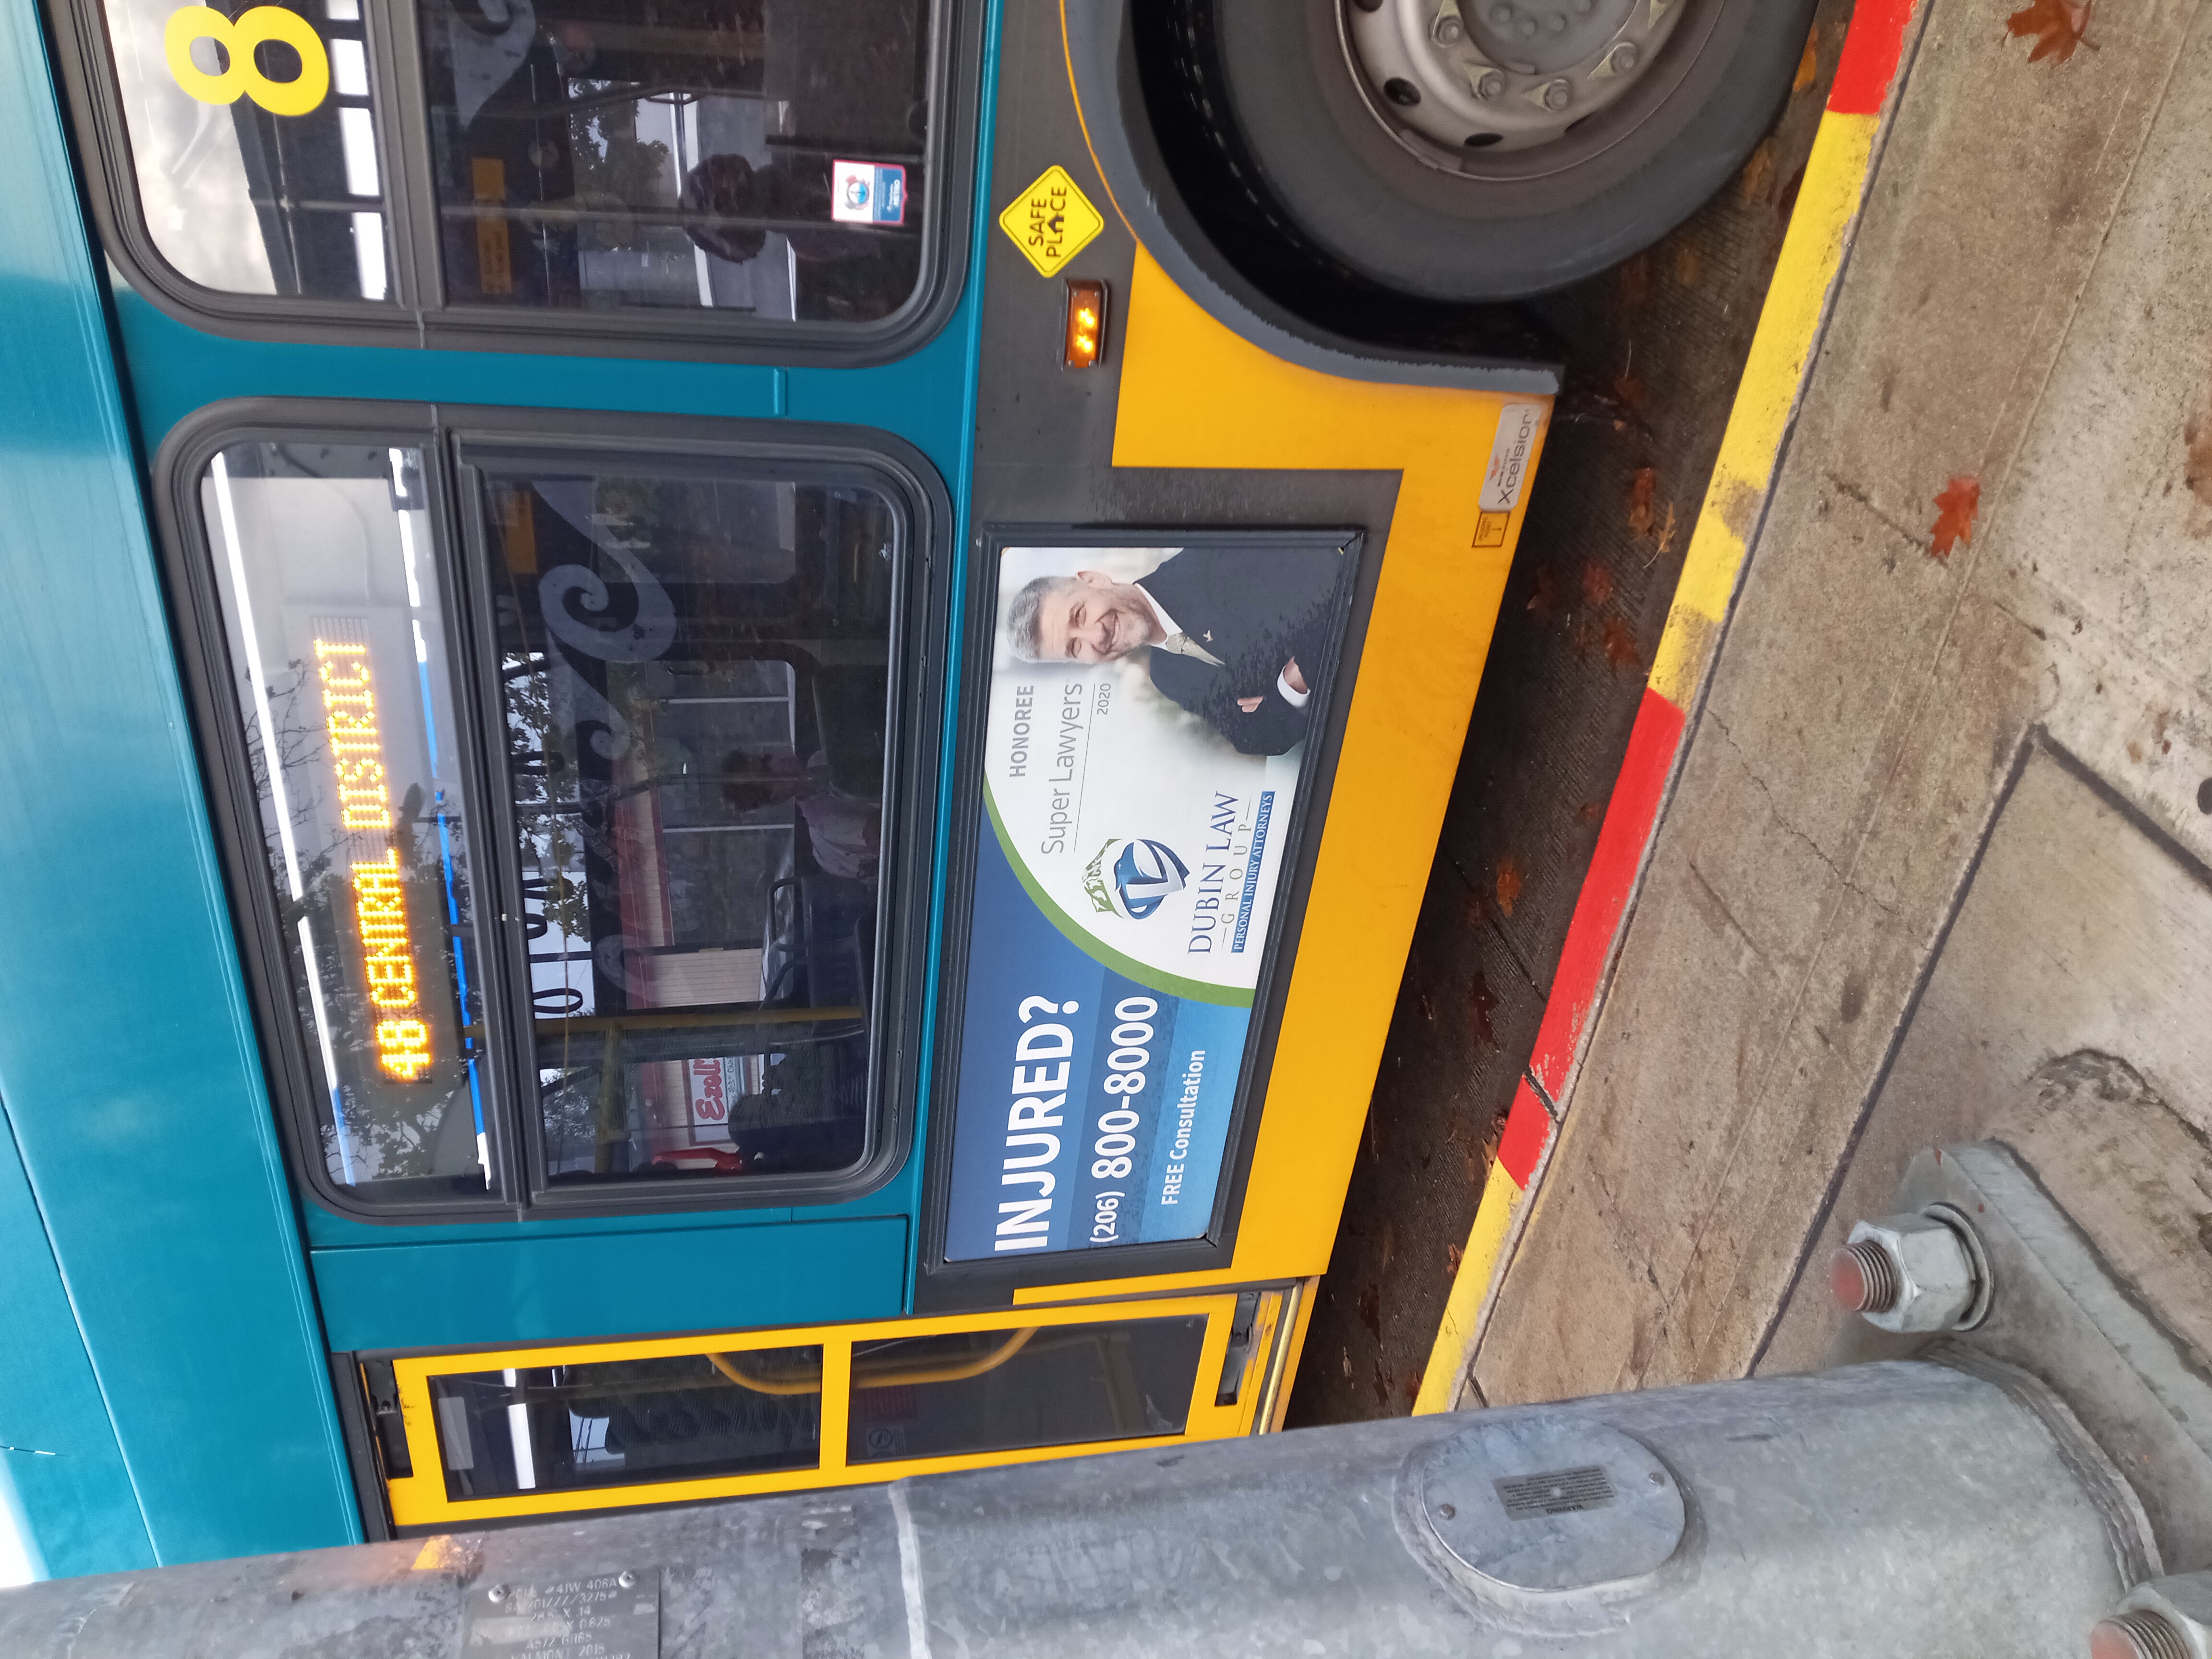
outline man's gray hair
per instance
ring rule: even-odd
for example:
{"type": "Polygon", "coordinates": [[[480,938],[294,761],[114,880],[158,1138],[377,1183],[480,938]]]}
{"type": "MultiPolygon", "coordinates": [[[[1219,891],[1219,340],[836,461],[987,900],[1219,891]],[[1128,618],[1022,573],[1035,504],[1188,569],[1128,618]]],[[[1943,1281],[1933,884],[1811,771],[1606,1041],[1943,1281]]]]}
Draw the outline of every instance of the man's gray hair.
{"type": "Polygon", "coordinates": [[[1006,625],[1011,647],[1017,657],[1032,663],[1048,659],[1039,635],[1042,601],[1049,594],[1078,586],[1078,579],[1068,575],[1047,574],[1032,579],[1017,592],[1008,610],[1006,625]]]}

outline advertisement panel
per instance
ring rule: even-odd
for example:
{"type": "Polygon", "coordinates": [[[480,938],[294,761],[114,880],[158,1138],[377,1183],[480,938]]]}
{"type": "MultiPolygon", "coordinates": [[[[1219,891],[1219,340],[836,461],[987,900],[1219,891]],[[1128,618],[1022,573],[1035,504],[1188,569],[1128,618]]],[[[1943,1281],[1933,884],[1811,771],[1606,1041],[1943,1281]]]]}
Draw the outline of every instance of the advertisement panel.
{"type": "Polygon", "coordinates": [[[1303,811],[1310,738],[1319,728],[1352,599],[1357,545],[1331,534],[1256,532],[1194,538],[1185,545],[1007,546],[1000,550],[981,778],[983,819],[977,838],[944,1255],[948,1262],[1001,1260],[1206,1237],[1223,1179],[1257,998],[1264,998],[1275,918],[1303,811]]]}

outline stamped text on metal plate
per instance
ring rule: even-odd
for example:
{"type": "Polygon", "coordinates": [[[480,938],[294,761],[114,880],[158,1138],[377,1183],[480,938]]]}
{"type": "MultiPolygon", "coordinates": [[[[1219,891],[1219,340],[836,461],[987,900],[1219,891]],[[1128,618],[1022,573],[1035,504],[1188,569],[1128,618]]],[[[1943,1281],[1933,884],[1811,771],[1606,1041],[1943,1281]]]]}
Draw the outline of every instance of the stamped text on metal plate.
{"type": "Polygon", "coordinates": [[[1594,1465],[1495,1480],[1493,1483],[1509,1519],[1522,1520],[1590,1510],[1610,1506],[1617,1500],[1613,1487],[1603,1467],[1594,1465]]]}
{"type": "Polygon", "coordinates": [[[469,1659],[493,1659],[494,1656],[529,1656],[529,1659],[659,1659],[659,1568],[620,1571],[538,1583],[481,1583],[470,1591],[465,1613],[463,1650],[469,1659]]]}

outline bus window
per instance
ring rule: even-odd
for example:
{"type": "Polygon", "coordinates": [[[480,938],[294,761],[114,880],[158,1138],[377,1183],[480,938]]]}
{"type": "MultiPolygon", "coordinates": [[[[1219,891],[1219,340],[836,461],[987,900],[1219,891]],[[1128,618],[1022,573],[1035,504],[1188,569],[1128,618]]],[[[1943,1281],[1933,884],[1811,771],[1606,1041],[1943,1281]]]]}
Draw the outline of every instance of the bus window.
{"type": "Polygon", "coordinates": [[[430,1400],[449,1501],[811,1468],[820,1462],[823,1350],[818,1346],[728,1354],[694,1354],[465,1373],[431,1378],[430,1400]]]}
{"type": "Polygon", "coordinates": [[[106,0],[105,14],[145,228],[157,251],[179,273],[203,287],[231,293],[382,301],[391,294],[387,189],[362,0],[311,0],[254,6],[234,21],[212,8],[165,0],[106,0]]]}
{"type": "Polygon", "coordinates": [[[895,657],[910,518],[895,484],[862,463],[817,459],[781,467],[732,454],[412,438],[330,440],[304,434],[228,443],[194,479],[229,685],[215,692],[233,726],[239,879],[259,890],[263,1006],[291,1030],[276,1069],[312,1184],[383,1212],[578,1200],[644,1203],[846,1176],[878,1151],[879,1055],[888,1042],[877,973],[895,657]]]}
{"type": "Polygon", "coordinates": [[[422,0],[421,25],[436,173],[437,210],[449,301],[510,307],[714,309],[785,319],[867,322],[896,312],[916,287],[928,104],[929,0],[422,0]]]}
{"type": "Polygon", "coordinates": [[[492,591],[510,797],[524,895],[543,1180],[553,1183],[843,1170],[862,1157],[868,1094],[896,522],[889,501],[874,490],[645,465],[493,459],[480,462],[482,535],[495,554],[492,591]]]}
{"type": "Polygon", "coordinates": [[[857,1342],[854,1349],[848,1460],[854,1464],[1179,1435],[1186,1431],[1208,1321],[1203,1315],[1107,1323],[1058,1325],[1014,1330],[967,1331],[857,1342]]]}
{"type": "Polygon", "coordinates": [[[306,1157],[320,1161],[330,1182],[374,1200],[485,1194],[481,969],[470,945],[475,884],[470,860],[471,816],[452,699],[447,625],[420,448],[303,441],[235,444],[210,462],[198,491],[228,630],[234,690],[259,812],[264,868],[275,895],[295,1012],[318,1075],[306,1157]]]}

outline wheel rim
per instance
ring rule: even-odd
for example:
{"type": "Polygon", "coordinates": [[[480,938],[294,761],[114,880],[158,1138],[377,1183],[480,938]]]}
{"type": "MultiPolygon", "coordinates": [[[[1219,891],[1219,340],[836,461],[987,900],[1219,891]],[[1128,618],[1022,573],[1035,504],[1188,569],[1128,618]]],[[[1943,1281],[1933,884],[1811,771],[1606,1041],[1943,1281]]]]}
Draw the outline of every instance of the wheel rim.
{"type": "Polygon", "coordinates": [[[1397,143],[1430,167],[1473,178],[1505,180],[1539,177],[1577,165],[1626,138],[1685,75],[1716,8],[1699,0],[1339,0],[1340,30],[1347,65],[1370,113],[1397,143]],[[1685,29],[1684,20],[1692,13],[1706,14],[1685,29]]]}

